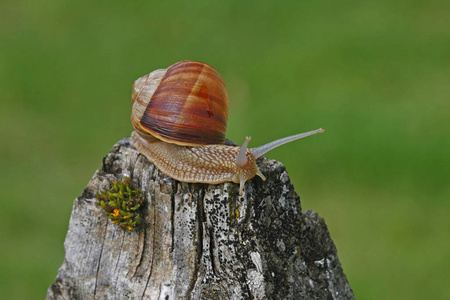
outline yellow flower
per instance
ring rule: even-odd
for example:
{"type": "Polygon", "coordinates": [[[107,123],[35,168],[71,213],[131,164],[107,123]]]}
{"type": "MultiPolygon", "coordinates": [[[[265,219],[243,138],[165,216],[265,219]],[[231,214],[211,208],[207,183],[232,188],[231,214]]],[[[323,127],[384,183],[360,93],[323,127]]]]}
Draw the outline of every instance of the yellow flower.
{"type": "Polygon", "coordinates": [[[130,226],[126,226],[126,227],[128,230],[132,230],[134,228],[130,226]]]}
{"type": "Polygon", "coordinates": [[[118,209],[114,209],[113,214],[112,212],[112,216],[116,217],[120,216],[119,210],[118,209]]]}

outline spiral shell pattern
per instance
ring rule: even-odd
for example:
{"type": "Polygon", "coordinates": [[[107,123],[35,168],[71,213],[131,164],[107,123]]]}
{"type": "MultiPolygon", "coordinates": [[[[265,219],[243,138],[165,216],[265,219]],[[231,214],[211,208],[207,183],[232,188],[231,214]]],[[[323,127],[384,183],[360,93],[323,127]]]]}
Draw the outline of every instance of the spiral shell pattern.
{"type": "Polygon", "coordinates": [[[155,75],[150,74],[136,80],[133,90],[133,103],[132,122],[137,132],[144,137],[149,134],[163,141],[180,145],[193,146],[212,144],[223,144],[225,140],[229,104],[226,86],[221,76],[210,66],[201,62],[189,61],[183,61],[170,66],[162,77],[162,69],[155,75]]]}

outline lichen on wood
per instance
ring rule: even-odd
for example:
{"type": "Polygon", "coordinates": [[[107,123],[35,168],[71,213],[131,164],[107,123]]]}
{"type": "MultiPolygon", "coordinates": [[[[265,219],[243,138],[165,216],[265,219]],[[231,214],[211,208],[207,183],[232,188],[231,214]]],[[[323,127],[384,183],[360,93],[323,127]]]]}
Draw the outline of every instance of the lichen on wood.
{"type": "Polygon", "coordinates": [[[320,299],[354,299],[353,293],[344,274],[333,243],[324,220],[312,211],[302,211],[299,197],[294,190],[284,166],[279,162],[262,158],[258,159],[258,166],[267,178],[264,182],[259,178],[254,178],[247,182],[243,196],[239,196],[237,184],[229,183],[214,185],[178,182],[164,175],[130,145],[127,137],[118,142],[104,159],[102,170],[97,170],[80,197],[75,199],[65,243],[66,255],[55,282],[48,290],[47,299],[320,299]],[[112,183],[130,176],[134,186],[140,190],[146,203],[140,226],[131,231],[125,231],[112,223],[96,203],[96,192],[110,188],[112,183]]]}

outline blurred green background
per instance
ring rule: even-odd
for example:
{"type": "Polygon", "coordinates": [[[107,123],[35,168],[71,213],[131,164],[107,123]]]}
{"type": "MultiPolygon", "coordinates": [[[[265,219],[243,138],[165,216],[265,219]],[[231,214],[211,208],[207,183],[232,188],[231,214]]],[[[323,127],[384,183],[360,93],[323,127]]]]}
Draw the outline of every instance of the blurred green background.
{"type": "Polygon", "coordinates": [[[209,63],[221,73],[228,87],[231,98],[227,138],[240,143],[247,134],[252,136],[251,146],[257,146],[283,136],[323,127],[327,132],[281,147],[266,156],[284,162],[305,208],[315,210],[326,220],[347,277],[358,299],[449,299],[450,257],[449,119],[450,71],[450,2],[439,1],[236,1],[55,1],[7,0],[0,3],[0,85],[1,97],[0,120],[0,176],[1,202],[0,289],[5,299],[43,299],[64,259],[63,244],[74,199],[79,195],[114,143],[130,133],[131,86],[138,77],[181,60],[190,59],[209,63]]]}

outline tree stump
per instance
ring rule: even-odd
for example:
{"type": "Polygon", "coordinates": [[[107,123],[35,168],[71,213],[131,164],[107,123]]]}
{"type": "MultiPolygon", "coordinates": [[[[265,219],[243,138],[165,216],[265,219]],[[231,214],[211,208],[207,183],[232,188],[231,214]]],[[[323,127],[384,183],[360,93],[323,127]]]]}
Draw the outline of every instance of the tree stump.
{"type": "Polygon", "coordinates": [[[97,170],[80,197],[75,200],[64,247],[66,252],[64,261],[58,272],[55,284],[49,287],[46,299],[354,299],[353,293],[346,279],[324,220],[314,211],[302,211],[299,197],[295,192],[284,166],[279,162],[263,158],[258,159],[259,168],[267,178],[265,182],[255,177],[246,183],[243,197],[238,194],[238,184],[226,183],[217,185],[182,183],[164,175],[129,144],[129,137],[118,142],[104,159],[102,170],[97,170]],[[112,182],[131,176],[134,186],[140,189],[146,202],[142,225],[131,231],[122,229],[105,217],[105,212],[97,205],[96,192],[109,189],[112,182]]]}

